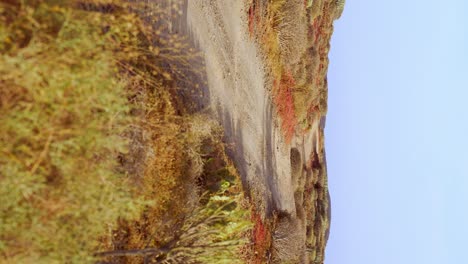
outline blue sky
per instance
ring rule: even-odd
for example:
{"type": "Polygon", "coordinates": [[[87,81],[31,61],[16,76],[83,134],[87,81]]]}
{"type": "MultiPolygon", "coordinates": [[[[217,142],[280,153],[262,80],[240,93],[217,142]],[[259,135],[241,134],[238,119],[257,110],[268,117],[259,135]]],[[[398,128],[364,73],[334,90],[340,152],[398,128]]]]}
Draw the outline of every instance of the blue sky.
{"type": "Polygon", "coordinates": [[[325,264],[468,264],[468,1],[457,0],[439,1],[410,1],[396,0],[390,1],[348,0],[342,18],[336,22],[330,55],[329,80],[329,110],[327,119],[326,136],[329,185],[332,198],[332,225],[325,264]]]}

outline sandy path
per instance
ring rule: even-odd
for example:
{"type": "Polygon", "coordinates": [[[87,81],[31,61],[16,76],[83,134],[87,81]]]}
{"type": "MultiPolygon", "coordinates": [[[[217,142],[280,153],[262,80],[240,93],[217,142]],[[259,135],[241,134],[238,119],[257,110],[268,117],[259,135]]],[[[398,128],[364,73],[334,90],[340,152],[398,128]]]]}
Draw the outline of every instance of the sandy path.
{"type": "MultiPolygon", "coordinates": [[[[247,34],[247,28],[244,8],[241,1],[208,0],[188,1],[188,22],[195,38],[204,52],[207,73],[211,107],[223,124],[227,140],[233,143],[233,147],[230,151],[245,182],[256,193],[260,200],[258,204],[269,212],[274,208],[289,211],[294,210],[293,199],[289,191],[285,192],[279,191],[274,168],[275,158],[272,152],[274,134],[277,130],[273,124],[271,101],[265,86],[264,66],[256,46],[247,34]]],[[[290,189],[290,181],[286,181],[281,187],[290,189]]]]}
{"type": "Polygon", "coordinates": [[[289,145],[285,144],[282,137],[271,101],[271,96],[265,86],[268,81],[265,75],[265,67],[258,48],[248,35],[247,14],[242,1],[210,0],[188,1],[187,14],[187,21],[193,38],[204,53],[210,98],[210,107],[221,122],[224,128],[227,142],[233,144],[230,152],[243,178],[245,184],[255,193],[259,200],[255,203],[264,210],[267,214],[274,210],[280,211],[295,215],[296,209],[294,193],[297,183],[292,180],[290,154],[291,148],[296,148],[302,155],[301,164],[307,160],[316,139],[318,128],[318,122],[315,123],[309,133],[295,137],[289,145]]]}
{"type": "Polygon", "coordinates": [[[187,21],[192,37],[204,54],[208,84],[209,104],[212,111],[223,125],[227,143],[230,143],[229,154],[233,159],[243,179],[244,184],[253,194],[255,206],[268,216],[274,211],[279,212],[285,217],[279,220],[279,225],[274,235],[282,237],[274,240],[280,250],[279,254],[283,260],[296,260],[302,263],[309,263],[305,246],[306,242],[306,222],[303,195],[305,182],[314,177],[309,168],[307,173],[305,168],[310,165],[311,152],[319,153],[321,131],[319,119],[314,121],[310,130],[295,136],[289,145],[284,142],[269,91],[266,87],[271,81],[265,73],[265,67],[258,48],[248,35],[246,11],[241,0],[188,0],[187,21]]]}

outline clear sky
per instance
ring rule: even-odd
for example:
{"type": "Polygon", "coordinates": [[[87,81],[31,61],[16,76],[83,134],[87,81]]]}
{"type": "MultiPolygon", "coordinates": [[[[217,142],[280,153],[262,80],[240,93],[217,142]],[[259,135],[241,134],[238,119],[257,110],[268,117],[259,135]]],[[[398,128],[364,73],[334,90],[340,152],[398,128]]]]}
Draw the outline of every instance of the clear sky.
{"type": "Polygon", "coordinates": [[[332,198],[332,226],[325,264],[468,264],[468,0],[412,0],[377,1],[373,0],[348,0],[343,15],[336,23],[330,55],[329,79],[329,111],[327,119],[326,136],[329,185],[332,198]]]}

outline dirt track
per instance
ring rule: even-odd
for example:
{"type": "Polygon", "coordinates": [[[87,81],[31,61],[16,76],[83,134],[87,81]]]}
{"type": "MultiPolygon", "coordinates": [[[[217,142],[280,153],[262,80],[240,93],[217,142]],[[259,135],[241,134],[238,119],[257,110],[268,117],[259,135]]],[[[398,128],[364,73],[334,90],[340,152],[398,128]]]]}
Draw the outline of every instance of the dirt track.
{"type": "Polygon", "coordinates": [[[248,35],[246,11],[241,1],[201,0],[197,1],[189,1],[187,15],[188,23],[194,38],[205,55],[205,59],[211,108],[220,119],[224,127],[227,140],[233,143],[231,153],[246,183],[259,197],[263,197],[260,202],[267,214],[273,209],[284,212],[294,214],[296,210],[294,200],[294,184],[291,180],[290,148],[295,146],[304,157],[310,153],[318,127],[318,122],[314,123],[314,128],[307,134],[294,138],[292,143],[289,147],[283,141],[271,101],[271,96],[265,86],[270,82],[265,74],[264,64],[258,48],[248,35]]]}
{"type": "Polygon", "coordinates": [[[225,128],[226,139],[233,144],[230,151],[245,182],[259,197],[263,197],[259,202],[266,212],[270,212],[273,205],[272,198],[279,198],[272,177],[273,172],[271,163],[272,157],[271,148],[272,134],[274,129],[272,125],[272,109],[269,97],[265,88],[265,81],[263,64],[256,46],[248,37],[244,17],[245,13],[240,1],[189,1],[188,8],[188,22],[200,47],[204,51],[210,97],[210,105],[225,128]]]}
{"type": "Polygon", "coordinates": [[[277,243],[283,250],[277,254],[283,254],[282,259],[292,260],[297,259],[298,263],[309,263],[306,251],[306,220],[303,194],[307,176],[310,182],[313,176],[305,169],[311,162],[312,153],[321,153],[320,140],[323,130],[320,126],[320,119],[313,120],[311,129],[293,137],[289,145],[284,142],[269,90],[272,82],[267,75],[264,62],[260,50],[248,34],[247,13],[241,1],[209,0],[188,1],[187,12],[187,21],[192,37],[204,54],[208,82],[209,108],[223,125],[227,142],[230,146],[229,151],[243,179],[245,186],[253,193],[254,203],[258,210],[268,217],[275,211],[286,217],[280,220],[275,235],[289,237],[283,240],[278,239],[277,243]]]}

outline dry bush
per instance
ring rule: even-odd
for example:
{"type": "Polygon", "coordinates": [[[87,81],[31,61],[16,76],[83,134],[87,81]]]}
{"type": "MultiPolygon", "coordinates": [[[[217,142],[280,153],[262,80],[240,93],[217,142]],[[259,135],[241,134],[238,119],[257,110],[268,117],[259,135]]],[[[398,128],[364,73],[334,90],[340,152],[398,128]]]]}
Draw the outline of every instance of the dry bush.
{"type": "Polygon", "coordinates": [[[278,41],[280,48],[281,58],[281,62],[286,68],[290,68],[292,65],[297,64],[308,46],[308,27],[306,10],[302,0],[285,1],[285,2],[281,7],[277,15],[279,20],[276,31],[277,31],[278,41]]]}
{"type": "Polygon", "coordinates": [[[281,49],[278,36],[279,25],[281,22],[281,16],[280,11],[286,0],[277,0],[270,2],[259,0],[252,0],[249,8],[248,15],[249,20],[248,23],[251,36],[257,38],[262,45],[268,66],[270,69],[274,79],[282,74],[283,70],[283,66],[281,62],[281,49]]]}
{"type": "Polygon", "coordinates": [[[117,48],[99,26],[102,21],[99,14],[85,12],[71,8],[66,1],[59,4],[53,1],[11,1],[2,3],[0,31],[4,33],[1,46],[0,81],[1,104],[0,109],[0,149],[0,257],[10,263],[84,263],[94,261],[90,253],[98,244],[98,238],[109,228],[115,227],[117,219],[135,216],[143,201],[135,198],[128,175],[117,170],[117,154],[127,152],[128,141],[122,135],[129,124],[133,122],[127,102],[125,90],[126,81],[118,78],[112,49],[117,48]]]}
{"type": "MultiPolygon", "coordinates": [[[[305,131],[309,128],[312,120],[327,113],[327,89],[326,74],[328,67],[328,52],[330,48],[329,43],[333,27],[334,14],[343,6],[342,1],[328,0],[317,0],[304,2],[300,0],[288,1],[281,0],[265,1],[256,0],[251,2],[248,16],[249,20],[249,28],[252,36],[257,38],[262,45],[268,66],[274,84],[280,83],[284,75],[291,72],[296,84],[291,90],[296,121],[305,131]]],[[[291,133],[285,130],[285,134],[291,133]]],[[[279,95],[274,93],[274,97],[279,95]]]]}
{"type": "MultiPolygon", "coordinates": [[[[194,50],[188,40],[177,33],[171,26],[172,14],[178,14],[178,6],[168,6],[161,2],[149,3],[146,7],[134,10],[140,22],[136,27],[139,33],[136,38],[118,35],[123,41],[123,48],[129,50],[131,57],[124,53],[118,56],[122,71],[132,83],[127,87],[133,112],[138,120],[128,132],[132,146],[129,155],[121,155],[121,161],[127,172],[134,172],[133,177],[134,182],[139,188],[139,193],[146,198],[154,201],[154,205],[147,206],[139,218],[134,221],[122,221],[118,229],[113,232],[113,237],[104,241],[99,251],[140,252],[135,254],[111,255],[110,260],[117,263],[142,263],[146,257],[163,263],[190,263],[195,260],[199,263],[214,263],[207,260],[207,255],[217,255],[221,261],[229,261],[234,263],[238,259],[225,248],[194,247],[191,252],[186,245],[182,253],[171,246],[173,242],[183,243],[183,238],[185,223],[194,217],[194,211],[206,212],[205,208],[198,203],[200,194],[205,188],[199,185],[202,174],[207,174],[205,167],[208,158],[220,143],[221,130],[206,116],[194,115],[181,97],[185,90],[197,89],[201,69],[198,65],[200,56],[194,50]],[[168,247],[175,249],[162,255],[154,254],[168,247]],[[149,248],[155,250],[149,252],[144,250],[149,248]]],[[[238,230],[234,233],[223,229],[246,223],[240,218],[230,218],[229,222],[218,223],[216,227],[226,238],[239,240],[238,230]]],[[[231,210],[230,217],[243,212],[240,208],[231,210]]],[[[238,245],[231,244],[228,250],[235,250],[238,245]]],[[[225,241],[218,235],[216,243],[225,241]]]]}
{"type": "Polygon", "coordinates": [[[280,214],[277,217],[273,234],[272,243],[272,263],[289,263],[293,264],[306,263],[304,258],[305,246],[305,239],[304,228],[301,227],[302,224],[300,220],[294,218],[288,215],[284,215],[280,214]]]}
{"type": "Polygon", "coordinates": [[[274,84],[273,91],[274,100],[279,117],[280,115],[282,129],[287,140],[289,142],[295,132],[295,128],[297,124],[296,111],[294,108],[293,93],[295,89],[295,82],[289,70],[290,66],[296,64],[305,51],[307,40],[306,10],[302,1],[295,1],[275,0],[266,4],[261,1],[253,1],[249,10],[249,28],[260,41],[264,51],[274,84]]]}
{"type": "Polygon", "coordinates": [[[323,13],[324,3],[327,1],[325,0],[313,0],[311,7],[311,21],[315,19],[320,15],[323,13]]]}
{"type": "Polygon", "coordinates": [[[158,263],[171,264],[184,263],[191,264],[208,263],[212,264],[233,263],[243,263],[242,259],[238,257],[239,250],[246,242],[246,238],[238,235],[249,229],[250,223],[247,219],[248,215],[247,211],[240,209],[237,203],[239,197],[225,194],[226,189],[219,192],[215,195],[203,197],[209,200],[191,211],[183,221],[178,228],[173,230],[173,235],[170,240],[161,245],[156,247],[149,244],[143,248],[115,250],[97,253],[96,255],[103,258],[113,259],[111,263],[120,263],[117,258],[126,256],[128,261],[133,259],[135,263],[158,263]]]}
{"type": "Polygon", "coordinates": [[[147,168],[141,187],[146,196],[156,201],[155,205],[148,206],[140,218],[135,221],[125,221],[114,233],[114,237],[109,246],[102,249],[111,253],[100,254],[115,263],[142,263],[144,259],[154,260],[158,263],[239,263],[241,260],[238,255],[240,249],[245,242],[243,234],[249,226],[248,211],[237,205],[242,197],[238,176],[233,175],[226,169],[227,163],[224,154],[219,126],[205,116],[197,115],[178,119],[174,118],[168,123],[156,130],[157,135],[151,145],[156,146],[151,149],[143,165],[147,168]],[[200,193],[206,190],[208,193],[200,197],[200,193]],[[167,128],[172,126],[180,128],[173,130],[167,128]],[[184,128],[180,129],[183,122],[184,128]]]}
{"type": "MultiPolygon", "coordinates": [[[[263,49],[272,80],[273,86],[273,99],[281,124],[281,128],[287,141],[296,133],[300,133],[299,127],[305,131],[310,129],[313,120],[319,119],[326,114],[328,90],[326,75],[328,68],[328,53],[330,49],[330,40],[333,29],[333,21],[340,12],[340,6],[344,1],[327,0],[297,1],[271,0],[273,1],[254,1],[249,12],[249,30],[255,32],[252,36],[257,38],[263,49]]],[[[285,217],[278,220],[276,228],[273,234],[272,255],[273,261],[280,263],[323,263],[323,254],[327,238],[327,231],[329,227],[329,201],[326,183],[326,175],[324,160],[315,162],[311,169],[313,175],[320,175],[320,179],[311,179],[310,175],[301,180],[295,193],[297,211],[298,215],[296,219],[285,217]],[[309,254],[302,254],[305,250],[309,254]]],[[[262,225],[257,224],[256,229],[262,231],[262,225]]],[[[257,236],[265,233],[260,231],[257,236]]]]}
{"type": "MultiPolygon", "coordinates": [[[[0,2],[0,49],[2,62],[0,66],[0,114],[2,131],[0,161],[0,247],[1,257],[10,263],[91,263],[95,261],[94,250],[127,250],[133,248],[158,247],[165,246],[184,225],[193,211],[205,212],[198,202],[200,188],[197,183],[207,161],[206,142],[219,141],[219,129],[202,117],[191,117],[178,96],[181,90],[194,88],[193,78],[201,68],[190,69],[200,60],[185,38],[176,33],[169,23],[181,4],[166,6],[166,2],[87,0],[54,1],[16,1],[0,2]],[[131,220],[137,213],[141,212],[136,220],[131,220]]],[[[241,241],[233,226],[245,226],[243,210],[232,207],[223,222],[217,222],[216,229],[225,232],[213,238],[217,244],[225,239],[241,241]]],[[[217,254],[232,262],[234,255],[214,250],[192,254],[206,262],[207,254],[217,254]]],[[[229,190],[229,200],[241,192],[237,187],[229,190]]],[[[142,258],[116,260],[139,264],[142,258]]]]}

